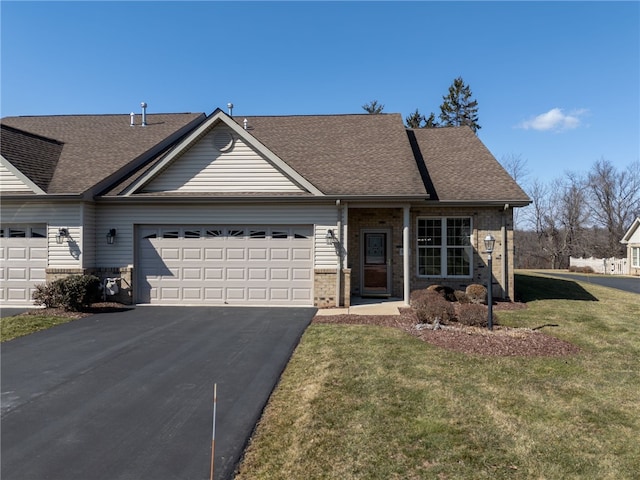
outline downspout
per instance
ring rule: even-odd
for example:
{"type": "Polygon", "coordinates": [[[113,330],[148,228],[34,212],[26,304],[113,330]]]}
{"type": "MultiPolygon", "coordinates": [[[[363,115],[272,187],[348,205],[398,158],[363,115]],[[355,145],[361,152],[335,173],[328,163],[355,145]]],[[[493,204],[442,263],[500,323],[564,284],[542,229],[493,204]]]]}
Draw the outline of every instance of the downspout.
{"type": "Polygon", "coordinates": [[[502,216],[501,236],[502,238],[502,257],[501,280],[503,295],[505,299],[509,297],[509,288],[508,281],[509,277],[507,273],[508,264],[507,251],[508,253],[507,242],[507,213],[506,213],[509,209],[509,204],[505,204],[502,216]]]}
{"type": "Polygon", "coordinates": [[[410,303],[410,241],[409,237],[410,219],[410,206],[406,205],[403,208],[403,297],[404,303],[407,307],[410,303]]]}
{"type": "Polygon", "coordinates": [[[341,301],[341,289],[342,281],[341,283],[342,265],[342,242],[343,238],[342,225],[342,211],[341,202],[338,198],[336,201],[337,215],[337,230],[338,234],[337,236],[338,240],[335,244],[336,252],[338,256],[337,263],[336,290],[336,307],[340,307],[342,302],[341,301]]]}

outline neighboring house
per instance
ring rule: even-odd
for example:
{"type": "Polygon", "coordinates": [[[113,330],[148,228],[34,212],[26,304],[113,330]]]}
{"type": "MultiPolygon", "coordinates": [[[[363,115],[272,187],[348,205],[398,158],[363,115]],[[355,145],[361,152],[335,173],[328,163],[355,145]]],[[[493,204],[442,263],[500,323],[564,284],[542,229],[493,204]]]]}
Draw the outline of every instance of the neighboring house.
{"type": "Polygon", "coordinates": [[[634,220],[634,221],[621,240],[622,243],[627,245],[627,259],[629,267],[628,271],[629,275],[640,276],[640,216],[634,220]]]}
{"type": "Polygon", "coordinates": [[[513,299],[513,209],[530,204],[530,200],[468,127],[407,130],[399,114],[231,117],[219,109],[211,114],[143,114],[144,126],[139,115],[90,115],[11,117],[2,118],[0,183],[2,235],[2,301],[4,305],[29,305],[34,285],[72,274],[91,273],[104,278],[116,278],[120,290],[114,300],[141,304],[300,305],[326,307],[350,304],[351,296],[398,296],[408,302],[410,290],[441,283],[461,290],[471,283],[488,283],[487,258],[482,239],[489,233],[496,238],[493,266],[494,296],[513,299]]]}

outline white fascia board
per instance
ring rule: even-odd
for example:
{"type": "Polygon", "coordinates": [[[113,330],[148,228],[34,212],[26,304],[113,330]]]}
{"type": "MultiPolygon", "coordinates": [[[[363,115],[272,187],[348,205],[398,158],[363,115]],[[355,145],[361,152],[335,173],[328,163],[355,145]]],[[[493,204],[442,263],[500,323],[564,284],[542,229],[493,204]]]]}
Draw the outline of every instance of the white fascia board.
{"type": "Polygon", "coordinates": [[[625,244],[627,244],[631,239],[636,230],[640,227],[640,217],[639,217],[634,220],[634,221],[631,226],[625,234],[620,242],[620,243],[625,244]]]}
{"type": "Polygon", "coordinates": [[[183,154],[190,146],[221,122],[230,128],[247,143],[254,147],[286,175],[293,181],[306,190],[316,196],[323,196],[323,193],[292,168],[222,111],[218,110],[206,121],[186,138],[175,148],[159,163],[126,189],[123,196],[129,196],[141,188],[153,179],[177,158],[183,154]]]}
{"type": "Polygon", "coordinates": [[[46,195],[46,192],[37,185],[32,181],[10,162],[4,156],[0,155],[0,162],[14,175],[36,194],[39,195],[46,195]]]}

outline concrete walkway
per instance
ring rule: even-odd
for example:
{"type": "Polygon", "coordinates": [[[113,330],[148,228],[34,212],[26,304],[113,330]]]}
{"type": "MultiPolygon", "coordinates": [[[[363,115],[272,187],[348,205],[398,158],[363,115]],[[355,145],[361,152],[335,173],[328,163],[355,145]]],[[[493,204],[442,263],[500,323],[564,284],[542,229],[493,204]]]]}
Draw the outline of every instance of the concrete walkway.
{"type": "Polygon", "coordinates": [[[403,300],[396,298],[370,298],[352,297],[352,305],[348,308],[333,308],[319,309],[316,315],[326,316],[351,314],[352,315],[400,315],[399,308],[406,307],[403,300]]]}

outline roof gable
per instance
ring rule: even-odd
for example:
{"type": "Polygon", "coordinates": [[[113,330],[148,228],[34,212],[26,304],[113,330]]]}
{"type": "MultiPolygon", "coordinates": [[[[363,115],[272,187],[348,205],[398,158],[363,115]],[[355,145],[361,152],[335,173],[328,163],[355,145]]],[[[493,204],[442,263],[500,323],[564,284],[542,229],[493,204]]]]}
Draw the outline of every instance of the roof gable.
{"type": "Polygon", "coordinates": [[[215,193],[304,192],[316,195],[323,195],[320,190],[242,128],[219,108],[201,125],[181,141],[177,146],[143,174],[124,191],[125,196],[141,193],[161,192],[166,193],[182,193],[186,192],[215,193]]]}
{"type": "Polygon", "coordinates": [[[634,243],[632,244],[640,243],[640,217],[637,217],[632,224],[623,237],[620,243],[627,244],[634,243]]]}
{"type": "MultiPolygon", "coordinates": [[[[149,156],[155,155],[205,118],[203,114],[183,113],[185,114],[147,114],[147,126],[130,126],[130,115],[78,115],[6,117],[2,119],[2,125],[36,136],[54,139],[61,147],[57,161],[53,167],[46,190],[47,194],[81,194],[98,188],[105,181],[131,170],[138,162],[143,161],[149,156]]],[[[39,153],[31,157],[36,163],[47,157],[39,153]]],[[[25,174],[24,166],[19,166],[20,170],[25,174]]]]}
{"type": "Polygon", "coordinates": [[[29,191],[33,193],[42,194],[47,191],[64,145],[57,141],[4,125],[1,125],[0,147],[3,160],[3,180],[2,191],[29,191]]]}

